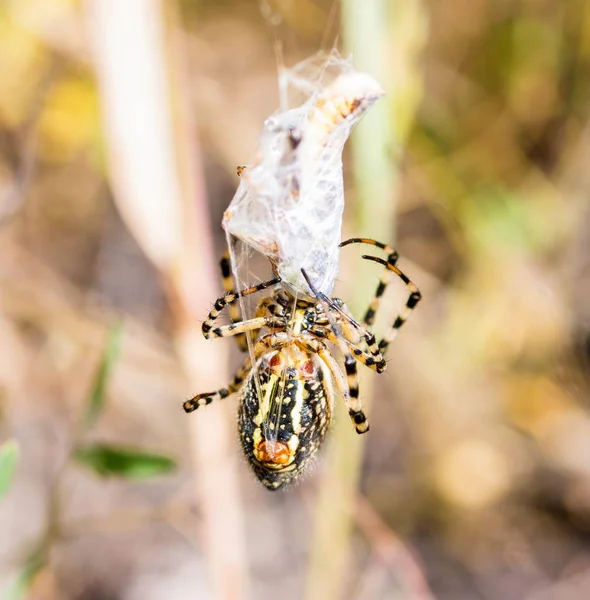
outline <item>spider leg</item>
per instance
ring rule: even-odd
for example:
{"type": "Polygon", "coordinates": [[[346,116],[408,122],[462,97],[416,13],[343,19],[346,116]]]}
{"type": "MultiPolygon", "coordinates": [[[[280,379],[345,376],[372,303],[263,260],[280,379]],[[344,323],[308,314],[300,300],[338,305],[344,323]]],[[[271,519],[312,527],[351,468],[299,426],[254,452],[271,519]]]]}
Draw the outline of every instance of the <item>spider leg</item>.
{"type": "MultiPolygon", "coordinates": [[[[362,338],[366,342],[367,348],[372,358],[367,363],[360,361],[368,366],[375,365],[375,370],[380,373],[385,370],[386,364],[375,337],[373,333],[355,320],[344,302],[338,298],[329,298],[322,294],[322,298],[335,313],[331,318],[335,318],[341,326],[344,339],[352,344],[352,347],[359,349],[358,346],[362,338]],[[358,333],[355,337],[354,332],[358,333]]],[[[319,318],[316,322],[317,325],[326,325],[331,322],[330,317],[325,316],[319,318]]],[[[363,356],[367,354],[361,350],[357,356],[363,356]]]]}
{"type": "MultiPolygon", "coordinates": [[[[396,338],[400,328],[408,319],[414,309],[422,297],[420,292],[413,282],[396,266],[380,258],[366,255],[363,255],[363,258],[379,263],[386,267],[386,273],[395,273],[405,284],[410,292],[407,302],[401,313],[397,316],[387,335],[380,341],[378,346],[380,351],[384,353],[391,342],[396,338]]],[[[380,297],[392,277],[383,276],[376,291],[383,290],[380,295],[375,297],[376,299],[380,297]]]]}
{"type": "Polygon", "coordinates": [[[322,347],[318,353],[330,370],[348,409],[349,415],[358,434],[362,434],[369,430],[369,425],[363,410],[360,398],[358,376],[356,361],[349,350],[340,325],[329,310],[329,306],[336,307],[335,303],[324,294],[318,291],[313,285],[304,269],[300,269],[311,290],[322,305],[325,315],[329,319],[332,330],[333,339],[343,355],[346,373],[346,381],[336,362],[330,354],[324,344],[316,340],[322,347]]]}
{"type": "MultiPolygon", "coordinates": [[[[247,377],[249,376],[252,368],[252,362],[248,355],[236,373],[230,384],[226,387],[213,392],[208,392],[199,394],[184,402],[183,407],[186,413],[190,413],[219,399],[223,399],[238,391],[247,377]]],[[[272,349],[279,348],[288,343],[288,336],[282,332],[266,335],[257,341],[254,352],[256,362],[260,356],[272,349]]]]}
{"type": "MultiPolygon", "coordinates": [[[[386,362],[376,340],[375,335],[367,327],[367,323],[360,324],[355,320],[351,318],[342,322],[343,335],[351,351],[356,359],[366,366],[374,370],[378,373],[383,373],[386,369],[386,362]],[[363,339],[366,344],[366,351],[359,345],[363,339]]],[[[340,307],[340,315],[352,317],[350,311],[345,303],[339,299],[333,299],[340,307]]]]}
{"type": "MultiPolygon", "coordinates": [[[[349,339],[345,329],[343,331],[343,338],[351,354],[357,361],[378,373],[384,372],[386,368],[386,364],[383,358],[376,360],[375,356],[371,353],[366,352],[350,339],[349,339]]],[[[314,335],[327,339],[333,343],[338,344],[335,334],[323,327],[312,328],[308,331],[314,335]]]]}
{"type": "Polygon", "coordinates": [[[359,397],[358,374],[356,370],[356,363],[352,357],[348,361],[345,357],[346,377],[328,349],[324,343],[319,340],[312,338],[311,335],[303,334],[295,343],[304,350],[317,354],[326,365],[331,373],[337,389],[342,397],[348,410],[349,415],[358,434],[366,433],[369,429],[369,424],[362,407],[362,403],[359,397]]]}
{"type": "MultiPolygon", "coordinates": [[[[385,290],[391,279],[391,275],[386,279],[382,277],[378,285],[373,298],[367,310],[363,319],[363,325],[372,326],[374,323],[376,313],[379,307],[381,298],[385,290]]],[[[395,267],[399,258],[398,253],[389,246],[375,240],[368,238],[350,238],[340,244],[340,248],[355,243],[361,243],[375,246],[383,250],[387,253],[387,263],[395,267]]]]}
{"type": "MultiPolygon", "coordinates": [[[[356,321],[352,316],[346,304],[337,298],[331,299],[336,314],[332,316],[340,324],[344,340],[356,359],[366,366],[374,370],[378,373],[384,372],[386,368],[386,363],[375,338],[374,334],[356,321]],[[359,345],[363,339],[366,344],[368,352],[362,349],[359,345]]],[[[314,335],[330,339],[333,343],[337,343],[329,334],[326,327],[330,322],[327,316],[323,315],[315,321],[318,327],[312,328],[314,335]]]]}
{"type": "Polygon", "coordinates": [[[238,292],[230,292],[217,299],[206,320],[203,322],[202,329],[203,334],[206,339],[210,339],[216,337],[225,337],[231,335],[239,334],[257,329],[259,329],[266,324],[266,319],[262,317],[257,317],[247,321],[241,321],[220,327],[214,328],[215,323],[224,309],[234,303],[241,297],[256,293],[280,282],[281,277],[276,277],[272,279],[238,292]]]}
{"type": "Polygon", "coordinates": [[[223,399],[229,396],[239,390],[243,382],[249,374],[251,370],[251,360],[248,356],[236,373],[233,379],[227,387],[213,392],[208,392],[199,394],[184,402],[183,407],[185,412],[189,413],[194,411],[203,406],[210,404],[215,400],[219,399],[223,399]]]}
{"type": "Polygon", "coordinates": [[[266,316],[264,317],[256,317],[246,321],[242,321],[228,325],[221,326],[211,330],[206,337],[209,339],[220,337],[229,337],[229,336],[245,334],[247,332],[257,332],[263,327],[278,329],[281,329],[285,327],[284,319],[274,318],[266,316]]]}
{"type": "MultiPolygon", "coordinates": [[[[226,250],[221,258],[220,265],[223,286],[226,296],[235,294],[235,281],[232,273],[229,252],[226,250]]],[[[265,315],[267,308],[272,315],[277,314],[282,315],[282,308],[270,297],[265,297],[259,304],[256,311],[255,318],[261,317],[265,315]]],[[[252,331],[254,339],[256,336],[256,327],[251,330],[244,330],[238,334],[238,330],[227,330],[232,332],[241,351],[246,352],[248,349],[247,331],[252,331]]],[[[243,321],[239,304],[236,301],[228,304],[229,313],[232,325],[243,321]]]]}
{"type": "Polygon", "coordinates": [[[376,313],[380,305],[380,301],[394,274],[400,278],[410,291],[410,295],[403,310],[397,317],[388,334],[378,344],[379,350],[383,353],[395,338],[400,328],[407,320],[415,307],[421,299],[421,294],[415,285],[396,265],[399,256],[397,252],[387,245],[368,238],[352,238],[341,243],[340,247],[355,243],[363,243],[375,246],[385,251],[388,255],[386,261],[380,258],[364,255],[363,259],[375,261],[385,266],[385,271],[380,280],[376,289],[374,297],[365,314],[362,325],[364,327],[373,325],[376,313]]]}
{"type": "Polygon", "coordinates": [[[362,402],[360,398],[359,387],[359,381],[357,369],[357,364],[353,356],[348,352],[344,354],[345,359],[344,361],[348,386],[350,395],[349,402],[347,406],[349,415],[358,434],[366,433],[369,429],[369,424],[363,409],[362,402]]]}

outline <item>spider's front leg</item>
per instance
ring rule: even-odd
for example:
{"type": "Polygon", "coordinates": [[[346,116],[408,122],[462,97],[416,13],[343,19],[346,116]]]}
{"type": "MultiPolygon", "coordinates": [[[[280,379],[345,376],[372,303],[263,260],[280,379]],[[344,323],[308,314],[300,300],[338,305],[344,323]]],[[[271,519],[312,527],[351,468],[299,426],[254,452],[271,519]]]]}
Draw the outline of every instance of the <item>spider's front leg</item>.
{"type": "Polygon", "coordinates": [[[231,307],[239,298],[256,293],[281,282],[280,276],[238,292],[230,292],[217,299],[207,318],[202,325],[202,331],[205,338],[209,339],[217,337],[225,337],[237,335],[252,331],[258,330],[265,326],[271,326],[276,325],[272,317],[262,316],[273,301],[269,299],[263,299],[259,305],[255,317],[246,321],[241,321],[218,327],[215,327],[215,323],[226,307],[231,307]]]}

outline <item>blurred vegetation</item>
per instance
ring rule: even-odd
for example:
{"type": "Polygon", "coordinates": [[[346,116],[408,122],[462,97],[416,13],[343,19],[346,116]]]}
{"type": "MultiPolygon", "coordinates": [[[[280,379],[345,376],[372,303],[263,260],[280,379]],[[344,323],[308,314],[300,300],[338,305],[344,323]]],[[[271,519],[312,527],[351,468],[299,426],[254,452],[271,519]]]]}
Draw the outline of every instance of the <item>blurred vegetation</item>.
{"type": "MultiPolygon", "coordinates": [[[[385,86],[396,99],[396,85],[406,85],[407,101],[387,103],[395,132],[389,152],[396,183],[392,198],[368,198],[347,173],[348,194],[344,236],[373,236],[382,230],[380,204],[396,199],[396,243],[402,266],[422,290],[425,299],[390,351],[388,372],[376,378],[361,481],[352,503],[353,538],[341,588],[350,599],[435,597],[445,600],[545,600],[590,597],[590,302],[590,253],[588,195],[590,176],[590,5],[582,0],[412,0],[388,14],[385,86]],[[423,574],[429,590],[417,585],[423,574]]],[[[203,473],[189,458],[191,437],[181,403],[193,393],[178,359],[177,308],[166,275],[149,261],[144,239],[132,235],[117,210],[123,206],[105,130],[105,88],[98,86],[88,13],[103,0],[4,0],[0,4],[0,548],[0,588],[7,598],[215,598],[205,572],[207,548],[202,542],[208,512],[187,483],[203,473]],[[92,471],[130,473],[149,478],[97,478],[92,471]],[[116,359],[119,334],[111,324],[125,321],[124,342],[116,359]]],[[[182,63],[187,79],[180,88],[189,116],[171,101],[171,121],[197,148],[189,161],[178,144],[178,163],[205,174],[208,213],[200,220],[207,233],[193,240],[196,254],[223,250],[221,215],[236,188],[235,166],[249,162],[261,123],[278,105],[273,37],[282,40],[286,65],[332,44],[340,25],[339,7],[329,0],[263,2],[279,19],[264,19],[256,2],[168,2],[160,22],[170,50],[166,64],[182,63]]],[[[303,597],[317,490],[331,466],[322,460],[301,484],[282,494],[270,495],[254,481],[245,464],[239,465],[251,591],[256,597],[303,597]]],[[[338,294],[347,299],[364,289],[355,311],[369,300],[374,287],[355,286],[361,256],[343,254],[338,294]]],[[[403,300],[403,289],[389,295],[381,331],[403,300]]],[[[222,287],[203,284],[192,289],[209,306],[222,287]]],[[[227,375],[203,354],[202,359],[220,387],[227,375]]],[[[160,144],[156,129],[144,132],[146,146],[160,144]]],[[[229,416],[235,411],[235,399],[226,401],[229,416]]]]}

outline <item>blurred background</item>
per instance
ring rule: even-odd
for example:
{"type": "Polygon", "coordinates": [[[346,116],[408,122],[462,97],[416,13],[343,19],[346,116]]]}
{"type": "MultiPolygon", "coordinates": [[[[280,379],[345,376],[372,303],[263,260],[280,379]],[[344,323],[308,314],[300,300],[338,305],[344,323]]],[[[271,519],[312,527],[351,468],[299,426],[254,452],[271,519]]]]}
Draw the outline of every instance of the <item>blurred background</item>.
{"type": "MultiPolygon", "coordinates": [[[[77,599],[298,598],[489,600],[576,600],[590,597],[590,301],[590,210],[590,5],[583,0],[350,0],[214,1],[182,0],[0,0],[0,409],[0,588],[3,598],[77,599]],[[216,266],[226,241],[219,222],[238,184],[235,167],[251,161],[262,121],[278,107],[277,40],[287,66],[335,44],[354,51],[355,65],[378,76],[388,93],[354,135],[345,155],[346,210],[343,237],[362,235],[396,243],[402,265],[425,298],[388,353],[389,367],[384,375],[361,374],[372,428],[362,447],[343,412],[336,415],[336,427],[314,470],[285,492],[270,493],[257,482],[239,453],[235,424],[236,397],[187,417],[180,406],[187,397],[224,386],[241,359],[231,340],[202,341],[199,327],[221,289],[216,266]]],[[[380,274],[353,246],[343,255],[337,292],[360,317],[380,274]]],[[[377,330],[383,332],[405,301],[402,285],[388,294],[377,330]]]]}

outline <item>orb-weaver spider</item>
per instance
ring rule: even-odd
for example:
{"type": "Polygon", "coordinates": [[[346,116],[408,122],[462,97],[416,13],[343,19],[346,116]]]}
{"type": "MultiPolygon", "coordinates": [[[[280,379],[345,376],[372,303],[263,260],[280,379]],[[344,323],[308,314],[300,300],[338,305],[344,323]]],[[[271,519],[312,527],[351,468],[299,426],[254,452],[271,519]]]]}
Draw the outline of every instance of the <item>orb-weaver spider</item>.
{"type": "Polygon", "coordinates": [[[371,239],[353,238],[340,244],[366,243],[377,247],[387,252],[387,260],[372,256],[362,257],[383,265],[385,269],[362,323],[356,323],[342,300],[329,298],[318,292],[303,271],[315,298],[296,298],[282,283],[278,277],[236,293],[227,252],[220,262],[226,294],[219,298],[202,326],[204,337],[209,338],[234,336],[243,351],[247,349],[246,334],[251,331],[255,338],[252,356],[248,356],[228,386],[213,392],[201,393],[184,403],[184,411],[189,412],[241,390],[238,418],[240,439],[246,456],[259,480],[269,489],[277,489],[294,480],[316,453],[330,425],[334,399],[333,382],[344,401],[357,433],[366,433],[369,428],[359,395],[356,360],[380,374],[385,370],[384,352],[421,298],[419,290],[396,265],[398,254],[388,246],[371,239]],[[369,329],[373,324],[380,300],[393,275],[397,275],[409,289],[410,293],[404,309],[397,317],[388,334],[378,343],[369,329]],[[258,304],[254,318],[242,322],[237,300],[276,285],[271,295],[263,298],[258,304]],[[326,340],[337,345],[344,357],[345,375],[327,346],[326,340]],[[216,327],[216,321],[227,306],[233,323],[216,327]],[[269,332],[261,335],[263,327],[269,332]]]}

